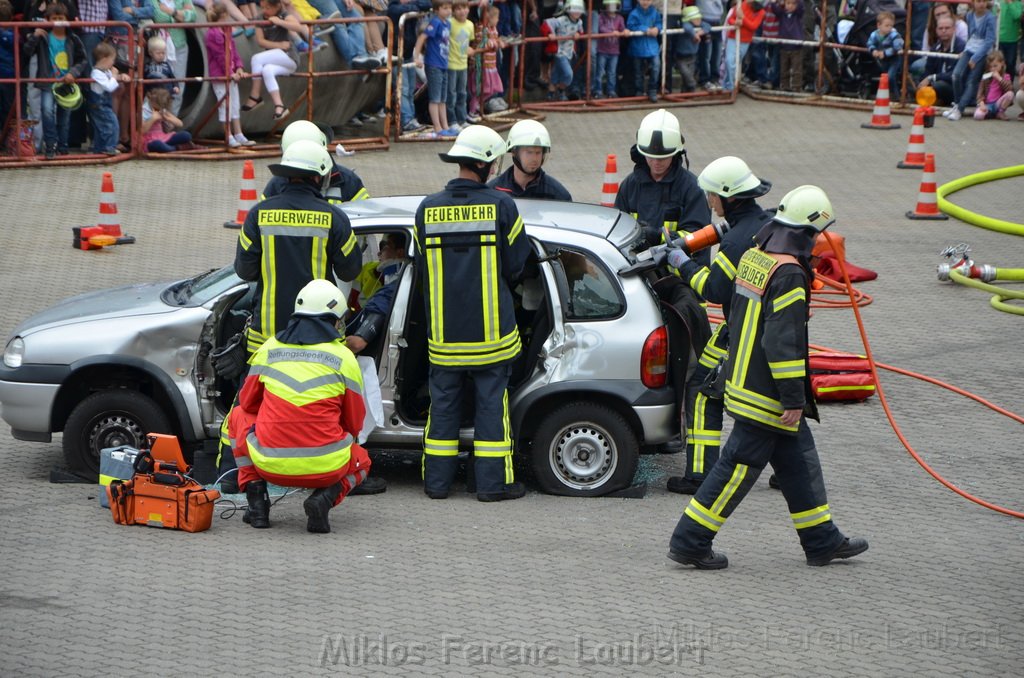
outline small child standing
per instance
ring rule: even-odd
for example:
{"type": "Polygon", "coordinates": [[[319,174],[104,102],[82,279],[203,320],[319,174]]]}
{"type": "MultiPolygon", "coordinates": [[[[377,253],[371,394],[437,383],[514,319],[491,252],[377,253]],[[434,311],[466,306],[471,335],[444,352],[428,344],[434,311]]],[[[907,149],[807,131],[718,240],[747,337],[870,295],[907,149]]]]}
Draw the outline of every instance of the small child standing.
{"type": "Polygon", "coordinates": [[[977,104],[973,117],[977,120],[983,120],[993,118],[1004,120],[1008,119],[1005,112],[1013,103],[1014,97],[1011,77],[1007,71],[1007,66],[1005,58],[1002,52],[994,49],[988,54],[985,64],[985,71],[978,89],[977,104]]]}
{"type": "MultiPolygon", "coordinates": [[[[34,83],[36,88],[40,90],[40,114],[46,159],[53,159],[56,154],[67,155],[70,120],[70,111],[58,105],[52,91],[55,79],[65,84],[71,84],[88,73],[89,63],[82,40],[66,27],[57,25],[49,31],[37,27],[27,39],[21,54],[26,63],[36,55],[36,72],[34,77],[42,81],[34,83]]],[[[45,20],[51,22],[65,22],[69,19],[67,7],[62,2],[48,2],[44,14],[45,20]]]]}
{"type": "Polygon", "coordinates": [[[448,73],[448,60],[450,48],[450,27],[448,20],[452,14],[451,0],[433,0],[433,12],[419,36],[414,48],[413,57],[416,65],[426,69],[429,101],[428,108],[435,135],[446,137],[456,137],[459,130],[449,127],[447,115],[448,73]]]}
{"type": "Polygon", "coordinates": [[[660,82],[660,54],[658,37],[663,26],[661,13],[653,5],[653,0],[637,0],[637,4],[629,14],[626,24],[628,30],[632,32],[643,32],[641,36],[629,37],[629,54],[633,58],[634,70],[635,90],[638,96],[645,91],[644,82],[645,69],[650,71],[646,90],[651,103],[658,100],[657,93],[660,82]]]}
{"type": "Polygon", "coordinates": [[[152,89],[147,94],[142,110],[142,118],[141,131],[143,135],[143,146],[149,153],[166,153],[178,150],[180,145],[191,144],[192,138],[190,133],[180,129],[183,125],[182,121],[173,114],[170,109],[171,99],[170,95],[165,89],[152,89]]]}
{"type": "Polygon", "coordinates": [[[448,93],[446,105],[448,121],[461,129],[468,125],[467,99],[468,93],[467,75],[468,71],[468,59],[474,52],[472,46],[475,36],[475,25],[468,20],[469,10],[468,0],[452,0],[452,16],[449,21],[450,28],[448,68],[448,93]]]}
{"type": "MultiPolygon", "coordinates": [[[[157,35],[148,40],[147,45],[148,58],[145,65],[144,74],[144,80],[175,80],[173,68],[167,59],[167,44],[165,40],[157,35]]],[[[172,95],[172,99],[180,95],[180,88],[177,82],[156,82],[144,84],[144,91],[148,93],[152,88],[164,88],[172,95]]]]}
{"type": "Polygon", "coordinates": [[[617,74],[620,51],[620,37],[625,34],[625,21],[618,11],[620,6],[620,0],[603,0],[603,10],[598,19],[598,33],[609,36],[598,39],[597,52],[597,69],[594,81],[594,98],[617,98],[617,74]]]}
{"type": "Polygon", "coordinates": [[[878,12],[876,20],[876,30],[871,33],[867,42],[867,48],[872,56],[876,59],[882,71],[888,73],[889,87],[898,89],[896,80],[900,70],[901,62],[899,55],[904,46],[904,41],[895,28],[895,17],[893,13],[886,11],[878,12]]]}
{"type": "MultiPolygon", "coordinates": [[[[784,91],[801,91],[803,83],[803,62],[804,54],[802,45],[782,44],[780,48],[780,89],[784,91]]],[[[779,22],[779,38],[794,40],[802,40],[804,36],[803,24],[804,4],[801,0],[784,0],[781,9],[777,3],[773,3],[773,8],[779,22]]]]}
{"type": "Polygon", "coordinates": [[[621,52],[621,43],[620,38],[627,35],[625,20],[619,12],[621,4],[620,0],[603,0],[603,10],[598,17],[598,33],[610,36],[598,39],[596,54],[596,72],[594,78],[594,98],[617,98],[618,63],[621,52]]]}
{"type": "Polygon", "coordinates": [[[765,12],[761,0],[745,0],[742,4],[734,5],[727,14],[725,24],[734,27],[726,35],[724,58],[725,68],[723,82],[723,90],[731,92],[736,84],[734,80],[737,63],[742,64],[756,32],[763,22],[765,12]],[[738,36],[735,26],[739,25],[738,36]]]}
{"type": "Polygon", "coordinates": [[[478,95],[473,105],[475,113],[486,113],[485,104],[493,98],[498,97],[503,93],[504,89],[497,65],[498,49],[505,49],[505,42],[501,39],[497,28],[500,17],[500,10],[492,5],[487,7],[485,20],[478,29],[479,42],[475,49],[476,54],[478,76],[475,83],[478,95]]]}
{"type": "MultiPolygon", "coordinates": [[[[242,131],[240,119],[240,96],[238,83],[244,72],[242,64],[229,30],[226,26],[208,28],[205,37],[208,71],[214,93],[218,103],[218,119],[223,125],[230,116],[230,128],[227,139],[228,146],[232,148],[256,145],[253,141],[246,138],[242,131]]],[[[214,1],[206,11],[209,23],[223,23],[229,16],[226,5],[222,2],[214,1]]]]}
{"type": "MultiPolygon", "coordinates": [[[[547,98],[550,102],[552,100],[567,101],[566,90],[572,82],[573,76],[573,60],[575,53],[575,40],[562,40],[557,42],[558,46],[551,72],[547,98]]],[[[574,36],[583,32],[583,24],[581,18],[585,8],[583,0],[568,0],[563,12],[551,25],[552,29],[548,40],[554,40],[558,37],[574,36]]]]}
{"type": "Polygon", "coordinates": [[[682,27],[684,32],[675,43],[675,64],[681,75],[681,92],[694,92],[697,86],[696,57],[701,41],[707,40],[712,28],[703,20],[700,10],[695,6],[685,6],[682,13],[682,27]]]}
{"type": "Polygon", "coordinates": [[[93,95],[89,101],[89,116],[92,126],[92,152],[97,154],[118,155],[117,146],[120,134],[118,119],[113,107],[112,94],[119,86],[119,82],[129,82],[128,74],[120,74],[114,65],[117,55],[116,48],[110,43],[100,42],[94,49],[92,54],[94,65],[90,75],[93,82],[90,86],[93,95]]]}

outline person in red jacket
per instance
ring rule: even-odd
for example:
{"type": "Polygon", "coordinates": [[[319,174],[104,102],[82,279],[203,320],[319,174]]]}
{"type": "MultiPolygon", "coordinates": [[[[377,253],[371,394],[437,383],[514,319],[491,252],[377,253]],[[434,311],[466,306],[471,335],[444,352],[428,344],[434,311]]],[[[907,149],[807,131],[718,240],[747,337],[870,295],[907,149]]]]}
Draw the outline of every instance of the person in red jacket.
{"type": "Polygon", "coordinates": [[[741,65],[752,41],[753,37],[763,20],[765,12],[761,0],[747,0],[740,5],[734,6],[727,15],[725,23],[729,26],[740,25],[738,43],[735,28],[728,31],[725,48],[725,74],[723,82],[723,90],[729,91],[733,90],[737,59],[741,65]]]}
{"type": "Polygon", "coordinates": [[[296,297],[295,310],[286,328],[266,341],[252,358],[250,369],[229,422],[240,486],[246,493],[249,507],[243,519],[257,529],[270,527],[267,481],[282,486],[314,489],[304,503],[308,532],[330,533],[328,512],[367,477],[371,464],[366,450],[356,443],[365,418],[361,369],[336,327],[347,307],[343,293],[332,283],[318,278],[305,285],[296,297]]]}

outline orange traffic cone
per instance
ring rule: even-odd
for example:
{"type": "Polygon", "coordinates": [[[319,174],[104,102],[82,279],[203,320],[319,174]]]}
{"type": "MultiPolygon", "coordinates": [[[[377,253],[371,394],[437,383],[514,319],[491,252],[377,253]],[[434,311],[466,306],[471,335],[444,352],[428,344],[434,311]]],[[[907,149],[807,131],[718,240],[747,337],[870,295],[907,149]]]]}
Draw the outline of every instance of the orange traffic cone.
{"type": "Polygon", "coordinates": [[[224,222],[223,226],[226,228],[237,229],[241,228],[250,209],[256,205],[257,201],[257,193],[255,181],[254,163],[250,160],[245,160],[244,165],[241,186],[239,196],[239,205],[235,220],[224,222]]]}
{"type": "Polygon", "coordinates": [[[924,124],[925,108],[919,107],[915,110],[914,119],[908,142],[908,148],[904,159],[897,164],[897,167],[903,169],[923,169],[925,160],[925,149],[924,124]]]}
{"type": "Polygon", "coordinates": [[[619,183],[617,177],[617,160],[615,154],[608,154],[606,161],[604,181],[602,191],[602,196],[600,204],[607,207],[614,207],[615,201],[619,187],[619,183]]]}
{"type": "Polygon", "coordinates": [[[104,172],[102,176],[101,192],[99,206],[99,217],[96,225],[101,234],[117,237],[123,236],[120,224],[112,173],[104,172]]]}
{"type": "Polygon", "coordinates": [[[939,211],[937,207],[935,174],[935,154],[925,154],[924,166],[918,201],[915,210],[906,212],[906,218],[921,220],[944,220],[949,219],[947,215],[939,211]]]}
{"type": "Polygon", "coordinates": [[[890,113],[889,88],[889,81],[887,73],[883,73],[880,77],[872,118],[870,123],[862,123],[861,128],[880,129],[895,129],[901,126],[897,123],[892,123],[890,113]]]}

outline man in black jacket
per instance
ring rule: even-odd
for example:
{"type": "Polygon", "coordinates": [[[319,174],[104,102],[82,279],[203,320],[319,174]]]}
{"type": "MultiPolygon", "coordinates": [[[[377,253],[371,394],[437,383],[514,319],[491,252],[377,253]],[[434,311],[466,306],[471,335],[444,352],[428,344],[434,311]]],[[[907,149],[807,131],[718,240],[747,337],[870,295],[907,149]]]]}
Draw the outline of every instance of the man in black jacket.
{"type": "Polygon", "coordinates": [[[415,215],[416,265],[420,273],[427,312],[430,407],[424,438],[423,476],[425,493],[434,500],[447,498],[457,467],[463,393],[472,389],[475,396],[474,461],[477,495],[479,501],[515,500],[525,495],[524,484],[514,481],[512,465],[512,434],[509,423],[507,386],[513,360],[520,354],[521,346],[511,291],[521,275],[531,248],[515,203],[507,194],[487,187],[484,183],[507,146],[498,133],[487,127],[473,124],[460,132],[449,153],[439,154],[443,161],[460,165],[458,175],[441,191],[424,198],[415,215]]]}
{"type": "MultiPolygon", "coordinates": [[[[936,104],[947,105],[953,101],[953,92],[952,75],[958,59],[929,56],[925,62],[923,77],[919,83],[918,87],[932,86],[936,93],[936,104]]],[[[939,43],[931,47],[931,51],[954,55],[958,55],[964,50],[965,44],[963,40],[955,36],[955,25],[954,20],[951,16],[945,15],[936,20],[936,32],[939,43]]]]}
{"type": "Polygon", "coordinates": [[[668,263],[678,270],[681,278],[707,301],[721,305],[725,321],[720,323],[700,356],[697,368],[686,386],[687,443],[686,448],[687,460],[684,476],[671,476],[666,484],[669,491],[684,494],[694,494],[718,458],[723,420],[723,400],[716,383],[705,384],[728,355],[728,323],[737,264],[744,253],[754,245],[753,238],[773,216],[757,204],[756,199],[770,191],[771,183],[758,179],[742,159],[727,155],[710,163],[698,177],[698,184],[706,193],[712,209],[717,216],[725,218],[730,227],[722,238],[719,251],[709,267],[700,265],[678,248],[668,254],[668,263]]]}
{"type": "Polygon", "coordinates": [[[508,152],[512,155],[513,166],[488,183],[489,186],[517,197],[554,200],[571,202],[572,198],[569,192],[560,182],[544,172],[542,167],[551,148],[550,134],[540,122],[528,119],[517,122],[509,131],[508,140],[508,152]]]}

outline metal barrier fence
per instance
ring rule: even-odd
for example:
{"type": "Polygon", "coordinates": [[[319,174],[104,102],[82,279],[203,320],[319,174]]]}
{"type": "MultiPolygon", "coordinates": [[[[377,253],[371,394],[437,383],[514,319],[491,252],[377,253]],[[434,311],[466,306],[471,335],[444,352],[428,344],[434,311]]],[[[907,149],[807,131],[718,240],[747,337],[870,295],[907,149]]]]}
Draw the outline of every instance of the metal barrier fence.
{"type": "MultiPolygon", "coordinates": [[[[54,165],[114,163],[137,157],[168,159],[221,159],[235,157],[267,157],[281,153],[276,136],[282,126],[295,119],[318,119],[336,126],[345,122],[372,99],[383,98],[385,110],[391,109],[391,52],[393,31],[388,31],[386,63],[372,70],[356,70],[342,67],[340,59],[334,52],[317,53],[311,48],[304,55],[299,70],[282,79],[281,91],[290,114],[282,120],[267,120],[267,110],[243,114],[243,122],[251,122],[267,140],[252,147],[233,148],[229,147],[230,115],[221,123],[214,118],[222,102],[230,109],[231,88],[227,86],[223,99],[211,94],[210,82],[231,82],[231,76],[211,77],[207,75],[205,48],[198,29],[222,28],[229,31],[245,26],[270,26],[268,21],[247,22],[199,22],[187,24],[191,42],[200,49],[188,55],[202,62],[202,75],[188,74],[182,79],[144,79],[146,35],[173,28],[182,29],[182,24],[149,24],[136,28],[125,22],[3,22],[0,27],[14,29],[17,35],[36,29],[99,27],[118,29],[121,34],[114,44],[123,48],[117,52],[130,66],[131,80],[122,88],[128,100],[127,138],[131,139],[131,149],[113,156],[81,153],[45,160],[16,141],[9,144],[13,153],[0,156],[0,168],[40,164],[54,165]],[[194,147],[170,153],[150,153],[143,147],[141,125],[142,105],[146,86],[180,82],[182,92],[182,119],[185,128],[193,131],[194,147]],[[365,86],[371,77],[382,80],[380,89],[365,86]],[[347,96],[335,96],[345,87],[347,96]]],[[[14,79],[0,79],[0,85],[14,86],[14,105],[7,121],[0,121],[1,128],[11,133],[4,136],[19,141],[28,122],[35,126],[39,121],[26,121],[26,91],[39,83],[55,83],[56,79],[27,78],[19,68],[14,79]]],[[[314,30],[323,25],[340,26],[353,23],[391,23],[384,15],[303,21],[311,46],[314,30]]],[[[385,118],[382,136],[340,140],[348,147],[364,149],[387,149],[390,120],[385,118]]],[[[252,74],[247,72],[240,82],[239,97],[244,99],[252,74]]],[[[247,42],[236,40],[235,45],[241,59],[246,62],[247,42]]],[[[22,64],[21,39],[15,39],[15,64],[22,64]]],[[[93,82],[88,78],[79,78],[75,80],[84,90],[93,82]]]]}

